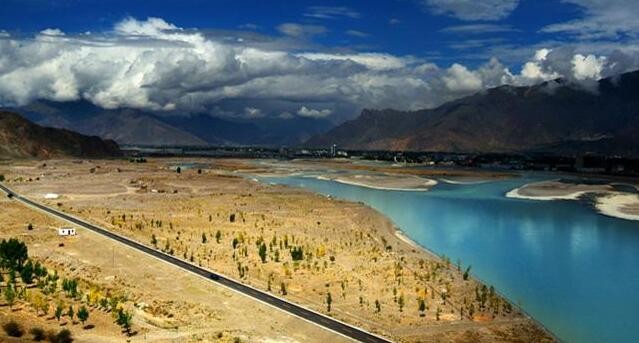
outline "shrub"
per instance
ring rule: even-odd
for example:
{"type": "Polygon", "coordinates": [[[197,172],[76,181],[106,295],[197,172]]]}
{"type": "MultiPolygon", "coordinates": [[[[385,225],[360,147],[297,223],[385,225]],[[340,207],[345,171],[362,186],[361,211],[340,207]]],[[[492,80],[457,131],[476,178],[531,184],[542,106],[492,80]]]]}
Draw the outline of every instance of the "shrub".
{"type": "Polygon", "coordinates": [[[69,343],[73,342],[73,340],[71,332],[67,329],[63,329],[56,334],[54,332],[50,331],[47,336],[48,340],[52,343],[69,343]]]}
{"type": "Polygon", "coordinates": [[[28,332],[33,336],[33,340],[36,341],[43,341],[45,338],[45,333],[43,329],[38,327],[34,327],[28,332]]]}
{"type": "Polygon", "coordinates": [[[7,335],[11,337],[21,337],[24,333],[20,325],[14,321],[9,321],[2,326],[7,335]]]}

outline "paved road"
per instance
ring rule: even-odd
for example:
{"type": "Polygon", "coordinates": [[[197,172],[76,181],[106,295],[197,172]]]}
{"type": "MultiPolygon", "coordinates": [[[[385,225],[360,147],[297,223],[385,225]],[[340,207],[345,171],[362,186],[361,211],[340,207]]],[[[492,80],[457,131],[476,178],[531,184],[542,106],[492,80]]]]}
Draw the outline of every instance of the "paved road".
{"type": "Polygon", "coordinates": [[[205,278],[268,304],[320,326],[360,342],[390,342],[390,341],[367,332],[305,308],[257,289],[248,286],[221,275],[199,267],[185,261],[159,251],[117,234],[41,204],[32,201],[14,192],[0,183],[0,189],[6,193],[8,197],[36,208],[49,214],[105,236],[133,248],[205,278]]]}

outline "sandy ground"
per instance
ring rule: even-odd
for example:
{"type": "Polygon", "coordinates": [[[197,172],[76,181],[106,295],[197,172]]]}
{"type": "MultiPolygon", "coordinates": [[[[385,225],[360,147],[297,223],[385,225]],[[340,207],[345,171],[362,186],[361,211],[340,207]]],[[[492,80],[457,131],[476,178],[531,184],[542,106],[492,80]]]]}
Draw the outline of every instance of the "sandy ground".
{"type": "Polygon", "coordinates": [[[506,197],[535,200],[577,200],[587,194],[595,196],[595,208],[602,214],[613,217],[630,220],[639,220],[639,195],[616,191],[611,184],[575,184],[556,181],[545,181],[528,184],[510,191],[506,195],[506,197]]]}
{"type": "MultiPolygon", "coordinates": [[[[58,237],[55,228],[68,224],[60,222],[3,197],[0,201],[0,222],[3,228],[1,238],[16,237],[28,243],[29,253],[39,261],[43,261],[49,269],[55,268],[63,277],[77,277],[86,283],[127,295],[139,308],[135,308],[134,329],[138,334],[130,338],[132,342],[230,342],[237,338],[244,342],[345,342],[349,340],[205,280],[79,227],[76,237],[58,237]],[[25,222],[33,224],[35,229],[29,232],[25,229],[25,222]],[[58,247],[59,243],[64,243],[64,247],[58,247]]],[[[92,310],[89,322],[96,327],[86,331],[78,324],[61,326],[50,316],[38,316],[25,304],[12,311],[0,306],[0,320],[14,319],[27,328],[35,325],[48,329],[70,328],[78,342],[123,342],[126,338],[114,323],[109,313],[92,310]]]]}
{"type": "MultiPolygon", "coordinates": [[[[504,299],[492,294],[482,302],[478,295],[483,286],[474,280],[463,280],[462,271],[452,263],[431,255],[397,234],[397,230],[387,218],[362,204],[331,199],[302,190],[281,186],[269,186],[236,176],[234,172],[279,173],[270,167],[236,160],[193,160],[204,166],[201,171],[186,169],[179,174],[169,168],[180,161],[160,159],[137,165],[126,161],[71,161],[23,162],[0,166],[0,172],[8,176],[10,186],[20,193],[128,236],[143,243],[171,253],[314,309],[398,341],[415,342],[541,342],[553,341],[531,321],[507,305],[504,299]],[[304,250],[300,260],[293,260],[292,248],[304,250]],[[52,200],[43,199],[47,193],[57,193],[61,198],[52,200]],[[261,245],[266,246],[263,261],[259,255],[261,245]],[[427,305],[423,312],[419,310],[420,299],[427,305]],[[330,313],[327,304],[328,293],[332,298],[330,313]]],[[[167,269],[164,283],[146,275],[157,268],[132,255],[131,260],[123,264],[138,271],[125,275],[128,281],[122,288],[154,290],[144,298],[147,304],[159,298],[170,302],[180,323],[174,323],[185,336],[210,326],[208,314],[214,313],[220,325],[235,328],[238,336],[278,338],[274,333],[285,334],[293,341],[336,340],[314,327],[297,326],[299,321],[265,309],[263,314],[251,299],[227,301],[229,308],[205,307],[201,308],[202,317],[194,317],[191,306],[210,304],[191,286],[166,286],[176,273],[167,269]],[[271,326],[256,325],[254,332],[248,329],[263,318],[280,318],[271,326]]],[[[111,254],[117,249],[105,243],[87,242],[92,254],[102,256],[101,260],[84,258],[108,274],[111,254]]],[[[90,234],[82,234],[77,244],[85,244],[90,234]]],[[[218,289],[222,296],[234,296],[218,289]]],[[[222,301],[212,296],[213,304],[222,301]]]]}

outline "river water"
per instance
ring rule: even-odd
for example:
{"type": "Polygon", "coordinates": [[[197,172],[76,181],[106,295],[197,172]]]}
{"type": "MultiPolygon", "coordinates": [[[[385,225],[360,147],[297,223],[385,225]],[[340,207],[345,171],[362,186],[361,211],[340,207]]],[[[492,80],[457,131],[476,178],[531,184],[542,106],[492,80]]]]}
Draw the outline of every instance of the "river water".
{"type": "Polygon", "coordinates": [[[301,176],[262,178],[262,181],[306,188],[316,192],[344,199],[363,202],[383,213],[413,240],[438,254],[448,256],[454,264],[460,258],[464,266],[471,265],[473,274],[496,288],[507,297],[522,307],[562,340],[568,342],[639,342],[639,222],[612,218],[598,214],[585,201],[540,201],[505,198],[505,193],[524,184],[549,178],[542,176],[526,176],[521,178],[463,185],[440,183],[429,192],[414,192],[378,190],[301,176]]]}

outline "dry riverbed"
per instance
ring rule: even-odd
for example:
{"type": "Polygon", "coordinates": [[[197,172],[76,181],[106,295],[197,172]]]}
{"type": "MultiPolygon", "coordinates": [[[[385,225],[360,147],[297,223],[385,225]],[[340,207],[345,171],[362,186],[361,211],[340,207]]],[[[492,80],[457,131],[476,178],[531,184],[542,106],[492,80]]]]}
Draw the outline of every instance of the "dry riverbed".
{"type": "MultiPolygon", "coordinates": [[[[471,279],[463,280],[463,268],[429,254],[397,234],[394,225],[379,213],[361,204],[331,199],[302,190],[281,186],[265,185],[234,175],[233,171],[264,173],[273,171],[267,166],[257,167],[249,162],[230,160],[188,160],[199,163],[198,168],[174,171],[177,160],[155,159],[145,163],[130,163],[125,160],[20,162],[0,166],[0,172],[9,180],[8,185],[20,193],[202,266],[216,270],[249,284],[398,341],[409,342],[536,342],[553,341],[542,330],[488,288],[471,279]],[[47,194],[55,194],[58,199],[44,199],[47,194]]],[[[41,217],[36,225],[46,227],[47,235],[31,233],[29,248],[55,263],[74,264],[74,275],[99,282],[132,295],[138,303],[153,304],[151,314],[139,309],[138,322],[145,335],[159,339],[179,332],[184,341],[205,339],[214,340],[221,331],[225,338],[236,337],[250,341],[337,341],[341,337],[187,274],[84,231],[58,248],[54,228],[62,225],[41,217]],[[159,309],[166,309],[171,315],[158,316],[159,309]]],[[[13,228],[4,237],[23,233],[27,221],[36,221],[34,212],[21,207],[20,214],[0,216],[0,225],[13,228]]],[[[10,204],[4,199],[3,209],[10,204]]]]}

